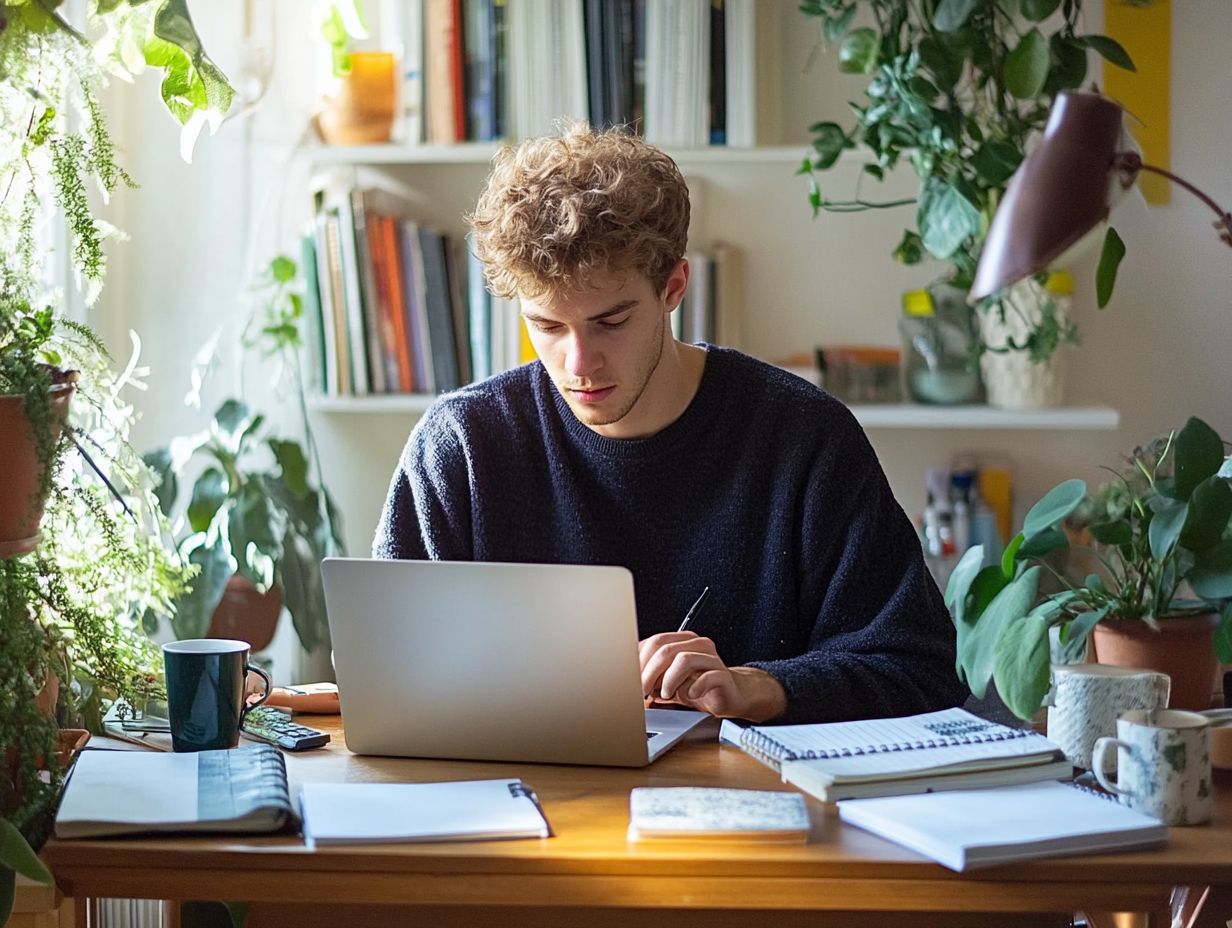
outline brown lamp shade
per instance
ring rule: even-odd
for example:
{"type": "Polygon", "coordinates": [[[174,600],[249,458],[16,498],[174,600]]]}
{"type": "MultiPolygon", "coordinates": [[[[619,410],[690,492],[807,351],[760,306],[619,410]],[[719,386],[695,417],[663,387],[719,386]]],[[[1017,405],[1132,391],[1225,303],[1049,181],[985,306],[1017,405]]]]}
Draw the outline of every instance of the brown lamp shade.
{"type": "Polygon", "coordinates": [[[1110,209],[1110,181],[1122,133],[1122,108],[1097,93],[1065,92],[1056,97],[1041,143],[1026,159],[1011,180],[988,233],[969,299],[983,298],[1019,280],[1041,272],[1107,217],[1110,209]]]}

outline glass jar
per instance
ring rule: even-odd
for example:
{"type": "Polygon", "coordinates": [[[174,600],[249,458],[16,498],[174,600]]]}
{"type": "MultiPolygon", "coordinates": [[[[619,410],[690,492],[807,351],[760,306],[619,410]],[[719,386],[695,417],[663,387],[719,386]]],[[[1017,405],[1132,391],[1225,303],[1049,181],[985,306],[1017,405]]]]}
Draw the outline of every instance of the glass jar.
{"type": "Polygon", "coordinates": [[[902,300],[903,313],[899,325],[903,343],[903,374],[905,390],[913,402],[943,405],[970,403],[979,399],[980,381],[977,364],[978,329],[973,310],[966,304],[966,293],[945,283],[936,283],[925,289],[906,292],[902,300]]]}

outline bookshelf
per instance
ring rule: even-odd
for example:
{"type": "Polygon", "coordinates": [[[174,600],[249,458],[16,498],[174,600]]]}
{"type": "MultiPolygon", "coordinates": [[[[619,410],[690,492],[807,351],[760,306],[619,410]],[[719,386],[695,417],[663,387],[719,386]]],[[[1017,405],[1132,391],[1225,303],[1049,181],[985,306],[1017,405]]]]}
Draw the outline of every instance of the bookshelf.
{"type": "MultiPolygon", "coordinates": [[[[833,59],[838,49],[818,47],[816,31],[807,28],[794,0],[757,0],[759,20],[770,24],[758,42],[757,147],[665,147],[680,165],[694,195],[689,249],[709,250],[718,242],[740,249],[741,350],[764,359],[785,359],[823,345],[898,345],[901,293],[924,286],[944,269],[937,264],[906,268],[894,263],[889,255],[909,220],[899,209],[813,219],[806,197],[806,182],[795,173],[809,146],[808,126],[824,119],[850,122],[847,101],[860,99],[867,77],[840,75],[833,59]]],[[[1042,410],[1002,410],[981,406],[856,405],[852,411],[870,434],[896,495],[909,513],[923,506],[923,467],[946,462],[959,450],[984,458],[1011,457],[1022,473],[1021,498],[1029,502],[1055,480],[1051,461],[1120,428],[1120,411],[1100,401],[1105,387],[1076,356],[1070,360],[1067,406],[1042,410]]],[[[397,142],[383,145],[304,147],[296,160],[312,172],[343,173],[362,185],[373,177],[411,199],[420,218],[456,238],[464,234],[463,214],[472,209],[499,145],[489,142],[415,145],[397,142]]],[[[340,504],[353,516],[348,543],[357,551],[366,548],[392,468],[411,428],[432,402],[432,395],[314,396],[309,406],[323,437],[327,471],[349,474],[340,504]]],[[[849,197],[859,185],[860,193],[883,201],[915,196],[917,180],[906,165],[881,184],[859,178],[870,157],[861,152],[844,152],[836,169],[819,178],[830,195],[849,197]]],[[[1077,320],[1082,328],[1095,319],[1079,305],[1077,320]]]]}

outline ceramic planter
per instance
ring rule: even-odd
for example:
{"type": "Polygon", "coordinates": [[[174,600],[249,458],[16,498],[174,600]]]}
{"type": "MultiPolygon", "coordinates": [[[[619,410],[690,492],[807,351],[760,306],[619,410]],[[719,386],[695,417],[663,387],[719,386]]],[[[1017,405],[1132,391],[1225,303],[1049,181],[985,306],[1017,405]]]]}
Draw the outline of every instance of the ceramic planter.
{"type": "MultiPolygon", "coordinates": [[[[26,413],[24,396],[3,394],[0,398],[0,558],[17,556],[32,551],[40,541],[39,528],[44,510],[45,496],[39,494],[42,470],[32,425],[26,413]]],[[[69,382],[51,387],[51,411],[52,443],[58,441],[68,413],[69,405],[75,387],[69,382]]]]}
{"type": "Polygon", "coordinates": [[[1091,634],[1098,663],[1122,667],[1135,667],[1166,673],[1171,679],[1171,693],[1168,705],[1174,709],[1204,710],[1210,708],[1216,683],[1217,664],[1211,632],[1219,620],[1215,613],[1160,619],[1160,632],[1156,632],[1144,621],[1108,619],[1097,624],[1091,634]]]}
{"type": "Polygon", "coordinates": [[[247,642],[254,653],[268,647],[274,635],[284,602],[283,592],[279,586],[274,586],[265,593],[261,592],[247,579],[235,573],[228,581],[222,598],[212,616],[206,637],[232,639],[247,642]]]}
{"type": "Polygon", "coordinates": [[[317,121],[320,133],[328,144],[352,145],[384,143],[390,141],[395,107],[397,71],[394,54],[386,52],[352,52],[350,56],[351,70],[341,78],[337,92],[323,102],[317,121]]]}
{"type": "Polygon", "coordinates": [[[1023,345],[1033,328],[1039,324],[1046,301],[1052,301],[1060,325],[1067,321],[1068,292],[1058,292],[1064,285],[1050,283],[1047,291],[1031,278],[1010,287],[1004,297],[1007,305],[1004,321],[994,309],[978,313],[982,341],[991,349],[1010,349],[985,351],[980,358],[980,367],[989,405],[1001,408],[1048,408],[1063,404],[1065,346],[1059,346],[1047,361],[1040,363],[1032,361],[1027,351],[1009,348],[1011,344],[1023,345]]]}

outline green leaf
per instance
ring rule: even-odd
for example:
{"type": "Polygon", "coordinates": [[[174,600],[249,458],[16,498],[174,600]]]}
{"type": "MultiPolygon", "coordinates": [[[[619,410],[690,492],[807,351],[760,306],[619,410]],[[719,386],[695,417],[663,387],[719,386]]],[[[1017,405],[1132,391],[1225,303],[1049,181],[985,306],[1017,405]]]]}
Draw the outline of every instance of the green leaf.
{"type": "Polygon", "coordinates": [[[814,125],[811,130],[814,135],[812,146],[817,155],[812,160],[812,167],[816,169],[828,169],[836,163],[842,152],[848,145],[848,140],[842,128],[836,122],[825,122],[814,125]]]}
{"type": "Polygon", "coordinates": [[[852,31],[845,36],[840,45],[839,52],[839,70],[844,73],[856,73],[869,74],[876,65],[879,46],[878,33],[872,28],[864,27],[852,31]]]}
{"type": "Polygon", "coordinates": [[[1213,638],[1217,659],[1222,663],[1232,663],[1232,603],[1228,603],[1223,609],[1220,618],[1220,622],[1214,632],[1213,638]]]}
{"type": "Polygon", "coordinates": [[[1014,97],[1024,100],[1033,99],[1040,95],[1046,81],[1051,64],[1048,43],[1037,29],[1033,29],[1024,36],[1006,58],[1004,69],[1004,79],[1006,88],[1014,97]]]}
{"type": "Polygon", "coordinates": [[[0,818],[0,868],[6,868],[41,884],[50,885],[53,881],[51,873],[35,853],[15,825],[7,819],[0,818]]]}
{"type": "Polygon", "coordinates": [[[1109,545],[1117,545],[1130,544],[1132,540],[1132,529],[1128,522],[1122,519],[1120,520],[1091,524],[1090,529],[1093,537],[1102,544],[1109,545]]]}
{"type": "Polygon", "coordinates": [[[1111,606],[1104,606],[1099,609],[1082,613],[1068,624],[1068,639],[1072,642],[1079,642],[1085,640],[1096,625],[1109,613],[1111,606]]]}
{"type": "Polygon", "coordinates": [[[142,456],[142,460],[153,473],[157,481],[155,492],[161,511],[165,514],[169,514],[178,495],[178,484],[177,477],[172,468],[172,462],[170,450],[165,448],[148,452],[142,456]]]}
{"type": "Polygon", "coordinates": [[[234,439],[237,433],[249,423],[249,408],[243,402],[233,399],[228,399],[219,407],[214,416],[214,425],[221,436],[234,439]]]}
{"type": "Polygon", "coordinates": [[[232,554],[237,563],[237,572],[254,583],[260,590],[265,591],[273,581],[272,573],[267,573],[260,561],[259,556],[270,558],[275,565],[279,563],[283,554],[281,545],[282,529],[281,520],[264,488],[255,482],[246,485],[230,511],[229,530],[232,554]]]}
{"type": "Polygon", "coordinates": [[[1034,565],[1001,590],[975,622],[968,620],[969,628],[960,648],[959,656],[968,686],[977,698],[984,698],[989,680],[993,677],[997,645],[1005,631],[1012,624],[1020,621],[1028,612],[1037,595],[1040,567],[1034,565]]]}
{"type": "Polygon", "coordinates": [[[1041,706],[1050,684],[1049,612],[1037,611],[1008,622],[996,643],[993,668],[993,676],[998,694],[1007,707],[1021,719],[1029,720],[1041,706]]]}
{"type": "Polygon", "coordinates": [[[199,572],[191,581],[191,590],[176,599],[176,611],[170,620],[176,639],[202,638],[208,630],[212,616],[223,596],[227,582],[234,571],[226,546],[221,535],[215,534],[211,543],[194,549],[189,555],[189,563],[200,568],[199,572]]]}
{"type": "Polygon", "coordinates": [[[221,115],[229,109],[234,97],[234,91],[223,73],[206,55],[188,10],[187,0],[165,0],[155,16],[153,33],[156,38],[178,49],[182,55],[174,58],[164,82],[165,89],[169,78],[175,88],[190,88],[186,96],[178,91],[174,94],[192,102],[185,119],[184,111],[171,105],[164,88],[164,98],[173,114],[183,124],[197,111],[212,110],[221,115]]]}
{"type": "Polygon", "coordinates": [[[956,622],[962,621],[967,598],[973,582],[981,569],[984,551],[982,545],[975,545],[964,553],[950,575],[946,588],[944,600],[956,622]]]}
{"type": "Polygon", "coordinates": [[[1207,600],[1218,600],[1232,597],[1232,539],[1195,554],[1195,565],[1189,572],[1186,578],[1197,595],[1207,600]]]}
{"type": "Polygon", "coordinates": [[[1132,72],[1137,70],[1131,58],[1122,46],[1112,38],[1101,35],[1094,34],[1076,37],[1076,41],[1085,46],[1094,50],[1107,61],[1119,67],[1132,72]]]}
{"type": "Polygon", "coordinates": [[[942,0],[937,6],[933,16],[933,27],[942,32],[953,32],[964,26],[974,11],[980,4],[981,0],[942,0]]]}
{"type": "Polygon", "coordinates": [[[1000,187],[1009,179],[1022,161],[1023,156],[1018,147],[1005,141],[991,140],[982,145],[972,158],[972,163],[980,177],[993,187],[1000,187]]]}
{"type": "Polygon", "coordinates": [[[1086,495],[1086,483],[1080,479],[1072,479],[1061,482],[1031,507],[1024,521],[1023,534],[1031,536],[1048,528],[1056,526],[1071,514],[1081,503],[1086,495]]]}
{"type": "Polygon", "coordinates": [[[1168,499],[1155,511],[1148,529],[1148,535],[1151,553],[1156,560],[1163,560],[1172,550],[1178,540],[1188,514],[1188,503],[1168,499]]]}
{"type": "Polygon", "coordinates": [[[826,19],[824,26],[824,35],[829,42],[836,42],[844,35],[852,22],[857,11],[857,6],[853,3],[846,8],[839,16],[826,19]]]}
{"type": "Polygon", "coordinates": [[[1126,253],[1126,249],[1124,243],[1114,228],[1109,227],[1106,234],[1096,274],[1097,298],[1097,307],[1103,309],[1111,299],[1119,266],[1126,253]]]}
{"type": "Polygon", "coordinates": [[[319,562],[307,542],[289,527],[283,539],[283,557],[281,563],[281,578],[286,606],[301,644],[306,651],[314,650],[324,637],[325,617],[325,604],[319,562]]]}
{"type": "Polygon", "coordinates": [[[1026,19],[1033,22],[1040,22],[1048,18],[1059,8],[1061,0],[1020,0],[1019,9],[1022,16],[1026,19]]]}
{"type": "Polygon", "coordinates": [[[923,244],[932,255],[940,259],[947,259],[959,249],[967,239],[979,234],[981,221],[979,209],[953,186],[932,176],[926,182],[918,205],[917,224],[923,244]]]}
{"type": "Polygon", "coordinates": [[[1067,38],[1060,32],[1053,34],[1049,42],[1052,62],[1045,88],[1045,95],[1054,96],[1060,90],[1078,88],[1084,83],[1088,69],[1087,51],[1078,43],[1067,38]]]}
{"type": "Polygon", "coordinates": [[[1189,500],[1189,513],[1181,533],[1180,542],[1187,550],[1196,551],[1211,548],[1220,542],[1232,516],[1232,490],[1222,478],[1211,476],[1197,486],[1189,500]]]}
{"type": "Polygon", "coordinates": [[[1202,420],[1191,416],[1176,437],[1174,454],[1175,466],[1174,496],[1186,501],[1199,485],[1219,472],[1224,457],[1223,444],[1218,434],[1202,420]]]}
{"type": "Polygon", "coordinates": [[[922,240],[918,234],[911,230],[905,230],[902,239],[893,253],[893,257],[898,263],[909,266],[919,264],[923,258],[924,252],[922,240]]]}
{"type": "Polygon", "coordinates": [[[1058,528],[1050,527],[1027,537],[1018,552],[1018,559],[1040,558],[1054,551],[1069,549],[1069,540],[1065,533],[1058,528]]]}
{"type": "Polygon", "coordinates": [[[918,48],[921,65],[931,73],[938,88],[947,92],[956,85],[962,74],[962,70],[965,59],[961,49],[957,49],[933,36],[927,36],[920,41],[918,48]]]}
{"type": "Polygon", "coordinates": [[[288,283],[294,280],[296,272],[296,265],[294,261],[285,255],[278,255],[270,262],[270,272],[275,282],[282,284],[288,283]]]}
{"type": "Polygon", "coordinates": [[[204,471],[193,486],[193,490],[187,513],[190,526],[194,532],[204,532],[208,530],[216,514],[227,498],[227,483],[225,475],[217,468],[211,467],[204,471]]]}
{"type": "Polygon", "coordinates": [[[270,439],[268,443],[281,470],[281,474],[286,486],[291,493],[300,498],[305,497],[309,490],[307,479],[308,463],[303,450],[296,441],[270,439]]]}
{"type": "Polygon", "coordinates": [[[1008,580],[1013,578],[1015,571],[1015,563],[1020,549],[1025,541],[1025,536],[1023,532],[1019,532],[1010,542],[1002,554],[1000,569],[1001,574],[1008,580]]]}

